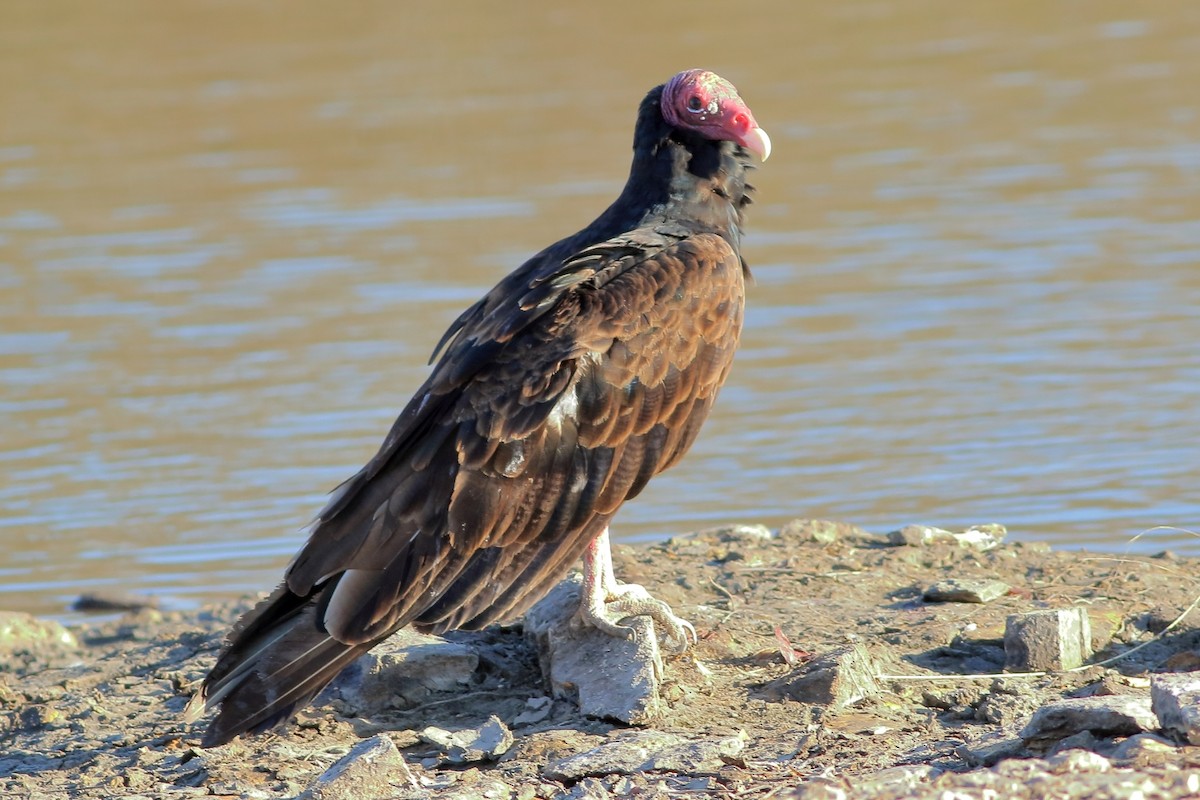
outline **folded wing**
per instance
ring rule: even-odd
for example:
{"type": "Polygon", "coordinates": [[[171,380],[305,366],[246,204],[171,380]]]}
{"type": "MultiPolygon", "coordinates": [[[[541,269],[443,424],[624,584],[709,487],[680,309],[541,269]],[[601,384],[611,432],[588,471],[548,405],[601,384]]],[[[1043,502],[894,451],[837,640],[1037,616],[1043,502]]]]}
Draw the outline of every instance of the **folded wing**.
{"type": "Polygon", "coordinates": [[[401,415],[375,458],[338,490],[314,523],[309,540],[289,568],[282,586],[241,621],[198,698],[223,707],[204,739],[207,746],[272,726],[306,703],[357,655],[407,623],[434,633],[455,628],[475,629],[518,615],[559,581],[625,500],[639,493],[650,477],[671,465],[690,447],[727,374],[741,328],[744,271],[738,254],[719,234],[641,228],[584,250],[529,278],[521,291],[483,299],[455,323],[443,354],[426,384],[401,415]]]}

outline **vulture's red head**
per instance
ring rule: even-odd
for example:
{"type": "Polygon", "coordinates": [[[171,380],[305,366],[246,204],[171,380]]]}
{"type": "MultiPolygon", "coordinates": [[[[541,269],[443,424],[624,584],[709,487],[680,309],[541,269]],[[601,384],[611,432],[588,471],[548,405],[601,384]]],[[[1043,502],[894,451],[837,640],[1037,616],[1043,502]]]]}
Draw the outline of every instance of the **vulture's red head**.
{"type": "Polygon", "coordinates": [[[661,111],[666,121],[674,127],[692,131],[705,138],[716,141],[733,141],[759,156],[764,162],[771,152],[771,141],[765,131],[758,127],[753,115],[732,84],[714,73],[699,69],[691,69],[677,74],[666,84],[662,94],[661,111]]]}

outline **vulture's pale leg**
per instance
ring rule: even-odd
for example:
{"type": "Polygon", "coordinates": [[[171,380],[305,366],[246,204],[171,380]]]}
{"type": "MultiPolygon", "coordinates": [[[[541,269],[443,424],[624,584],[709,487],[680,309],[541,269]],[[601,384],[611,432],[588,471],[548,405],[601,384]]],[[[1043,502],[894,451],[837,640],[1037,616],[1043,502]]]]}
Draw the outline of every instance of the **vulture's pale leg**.
{"type": "Polygon", "coordinates": [[[657,624],[658,630],[680,652],[686,651],[690,641],[696,641],[696,631],[690,622],[676,616],[666,603],[651,596],[644,587],[636,584],[618,584],[614,575],[607,527],[588,546],[583,559],[583,590],[578,616],[581,621],[617,638],[629,638],[631,628],[619,624],[619,620],[632,616],[648,616],[657,624]]]}

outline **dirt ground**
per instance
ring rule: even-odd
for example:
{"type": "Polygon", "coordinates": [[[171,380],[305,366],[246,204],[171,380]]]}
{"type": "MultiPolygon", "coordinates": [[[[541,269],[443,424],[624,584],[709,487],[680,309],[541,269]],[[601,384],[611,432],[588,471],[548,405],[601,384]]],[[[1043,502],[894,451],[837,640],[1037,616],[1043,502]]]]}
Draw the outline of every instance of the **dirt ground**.
{"type": "Polygon", "coordinates": [[[449,637],[481,653],[468,685],[421,698],[414,706],[365,715],[328,692],[284,730],[210,750],[197,747],[201,729],[181,721],[188,695],[213,662],[225,631],[248,600],[185,614],[143,610],[63,632],[49,623],[0,638],[0,797],[424,797],[561,798],[645,797],[954,798],[984,797],[1173,798],[1200,795],[1200,747],[1182,745],[1160,732],[1084,730],[1058,739],[1024,740],[1019,734],[1036,709],[1066,697],[1148,696],[1150,674],[1200,670],[1200,633],[1191,617],[1168,627],[1200,594],[1198,561],[1166,553],[1150,557],[1061,552],[1032,543],[996,543],[1003,529],[986,527],[978,536],[878,535],[844,524],[797,521],[776,532],[753,526],[702,532],[645,548],[616,548],[618,577],[644,585],[696,625],[700,640],[687,654],[665,661],[662,715],[641,729],[581,716],[569,697],[548,701],[536,654],[518,625],[449,637]],[[1123,656],[1103,666],[1043,676],[1004,675],[1006,618],[1013,613],[1076,607],[1088,610],[1096,662],[1123,656]],[[812,659],[856,645],[869,656],[875,688],[844,707],[799,701],[789,687],[812,659]],[[392,740],[404,758],[399,770],[384,774],[389,791],[343,790],[317,779],[367,737],[392,740]],[[480,727],[494,715],[511,729],[514,741],[504,754],[458,765],[420,733],[430,725],[451,731],[480,727]],[[931,602],[925,589],[947,578],[1000,580],[1009,588],[990,602],[931,602]],[[605,747],[642,752],[633,762],[566,769],[563,760],[605,747]],[[653,762],[654,750],[665,741],[680,745],[720,742],[719,755],[653,762]]]}

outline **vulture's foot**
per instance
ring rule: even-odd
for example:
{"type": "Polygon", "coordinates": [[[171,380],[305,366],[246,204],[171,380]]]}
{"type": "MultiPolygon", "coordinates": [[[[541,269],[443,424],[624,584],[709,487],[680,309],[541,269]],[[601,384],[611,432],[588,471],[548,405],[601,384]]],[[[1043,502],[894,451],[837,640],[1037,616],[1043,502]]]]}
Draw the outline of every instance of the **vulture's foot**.
{"type": "Polygon", "coordinates": [[[672,652],[682,653],[698,638],[695,629],[691,623],[675,615],[666,603],[651,596],[645,588],[637,584],[618,584],[613,574],[607,527],[590,545],[584,556],[583,591],[578,616],[580,621],[617,638],[629,638],[632,628],[620,624],[620,620],[634,616],[648,616],[655,622],[657,631],[672,652]]]}
{"type": "Polygon", "coordinates": [[[650,595],[645,588],[637,584],[621,584],[611,587],[608,595],[589,596],[580,604],[579,617],[583,622],[615,637],[628,638],[632,632],[631,628],[619,623],[626,618],[636,616],[648,616],[655,622],[656,629],[671,652],[683,654],[697,637],[694,626],[688,621],[675,615],[668,604],[650,595]]]}

